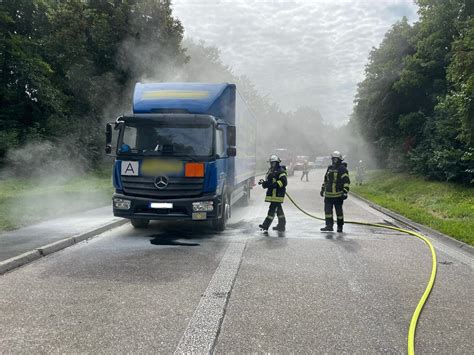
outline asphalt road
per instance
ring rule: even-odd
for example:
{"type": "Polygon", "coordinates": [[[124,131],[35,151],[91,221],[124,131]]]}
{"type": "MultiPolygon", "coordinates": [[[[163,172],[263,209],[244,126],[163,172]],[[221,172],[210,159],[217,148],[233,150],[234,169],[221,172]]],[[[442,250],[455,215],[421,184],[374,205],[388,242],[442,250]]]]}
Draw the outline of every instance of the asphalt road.
{"type": "MultiPolygon", "coordinates": [[[[319,233],[321,223],[304,216],[286,201],[284,205],[288,220],[287,233],[263,235],[256,226],[265,218],[267,206],[263,201],[263,190],[255,190],[250,207],[234,209],[229,229],[217,235],[205,226],[185,223],[152,223],[147,230],[135,230],[128,224],[17,269],[0,277],[0,353],[51,353],[204,352],[212,350],[218,353],[240,352],[305,353],[405,353],[408,326],[414,309],[425,288],[430,272],[430,254],[424,243],[413,237],[392,231],[346,224],[344,233],[319,233]]],[[[434,289],[420,318],[416,339],[416,350],[420,353],[471,353],[474,348],[474,315],[472,258],[462,256],[450,246],[438,244],[438,275],[434,289]]],[[[318,195],[322,171],[311,171],[310,182],[299,182],[299,176],[290,179],[289,191],[302,206],[322,216],[322,200],[318,195]]],[[[351,197],[344,205],[347,219],[389,223],[394,221],[351,197]]]]}
{"type": "Polygon", "coordinates": [[[0,262],[17,256],[43,246],[62,240],[66,238],[84,234],[90,231],[98,229],[115,221],[120,221],[121,219],[112,215],[112,206],[107,206],[83,212],[78,212],[57,218],[44,221],[14,230],[0,233],[0,262]]]}

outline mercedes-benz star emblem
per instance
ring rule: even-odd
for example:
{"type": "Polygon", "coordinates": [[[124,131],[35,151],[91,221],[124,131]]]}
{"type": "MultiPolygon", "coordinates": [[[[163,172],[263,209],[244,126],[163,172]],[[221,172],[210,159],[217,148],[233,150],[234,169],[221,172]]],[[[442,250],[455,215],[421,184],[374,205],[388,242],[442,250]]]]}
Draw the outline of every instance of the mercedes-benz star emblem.
{"type": "Polygon", "coordinates": [[[154,184],[156,188],[162,190],[166,188],[169,185],[169,181],[167,177],[165,176],[160,176],[155,178],[154,184]]]}

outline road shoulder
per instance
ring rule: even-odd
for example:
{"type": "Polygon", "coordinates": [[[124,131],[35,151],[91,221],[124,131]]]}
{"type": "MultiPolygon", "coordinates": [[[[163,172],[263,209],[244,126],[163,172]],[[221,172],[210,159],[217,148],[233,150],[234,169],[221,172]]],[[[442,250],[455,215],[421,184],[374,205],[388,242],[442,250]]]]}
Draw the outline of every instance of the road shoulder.
{"type": "MultiPolygon", "coordinates": [[[[58,236],[55,241],[44,245],[38,245],[42,241],[38,241],[36,246],[33,247],[29,250],[24,250],[22,254],[18,254],[19,249],[15,246],[14,241],[15,235],[11,234],[2,236],[2,241],[5,245],[1,247],[9,248],[9,245],[12,249],[11,252],[13,256],[0,261],[0,275],[36,260],[40,258],[64,249],[88,239],[96,236],[110,229],[112,229],[122,225],[129,221],[125,219],[113,218],[98,225],[81,232],[75,234],[71,236],[61,238],[60,234],[57,234],[58,236]]],[[[28,235],[29,239],[33,239],[37,237],[32,233],[28,235]]]]}
{"type": "Polygon", "coordinates": [[[371,201],[366,199],[355,193],[351,192],[351,196],[355,198],[354,201],[364,205],[391,218],[399,227],[411,229],[430,237],[436,249],[438,249],[446,253],[468,265],[473,266],[472,256],[474,255],[474,248],[469,245],[424,225],[418,223],[413,221],[408,218],[381,206],[371,201]]]}

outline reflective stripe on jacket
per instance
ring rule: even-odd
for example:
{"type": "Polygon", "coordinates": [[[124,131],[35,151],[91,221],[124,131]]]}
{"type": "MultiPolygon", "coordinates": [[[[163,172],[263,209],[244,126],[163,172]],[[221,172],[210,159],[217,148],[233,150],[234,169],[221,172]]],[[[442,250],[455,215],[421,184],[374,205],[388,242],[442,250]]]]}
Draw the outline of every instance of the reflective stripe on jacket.
{"type": "Polygon", "coordinates": [[[268,186],[266,195],[265,202],[274,202],[283,203],[286,191],[287,181],[287,174],[286,169],[281,167],[274,171],[270,169],[267,173],[266,180],[268,186]]]}
{"type": "Polygon", "coordinates": [[[341,197],[349,192],[350,182],[349,173],[347,169],[342,165],[336,167],[332,165],[328,167],[328,168],[324,177],[324,182],[322,186],[322,189],[324,192],[325,197],[332,198],[337,198],[341,197]]]}

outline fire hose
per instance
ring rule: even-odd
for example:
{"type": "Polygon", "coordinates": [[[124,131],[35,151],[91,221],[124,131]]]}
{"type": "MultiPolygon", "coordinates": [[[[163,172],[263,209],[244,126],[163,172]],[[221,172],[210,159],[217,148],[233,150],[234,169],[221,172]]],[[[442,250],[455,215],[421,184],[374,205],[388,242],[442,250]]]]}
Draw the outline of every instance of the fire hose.
{"type": "MultiPolygon", "coordinates": [[[[415,354],[415,332],[419,316],[432,290],[435,281],[437,270],[436,254],[433,246],[428,238],[419,233],[410,230],[392,226],[374,223],[354,221],[347,221],[344,223],[351,224],[369,226],[393,230],[405,233],[416,237],[424,241],[430,250],[432,262],[431,274],[427,285],[424,292],[417,305],[411,319],[408,332],[408,354],[411,355],[415,354]]],[[[286,195],[296,208],[306,215],[317,220],[325,221],[325,219],[314,215],[306,211],[298,205],[290,195],[287,192],[286,195]]]]}

